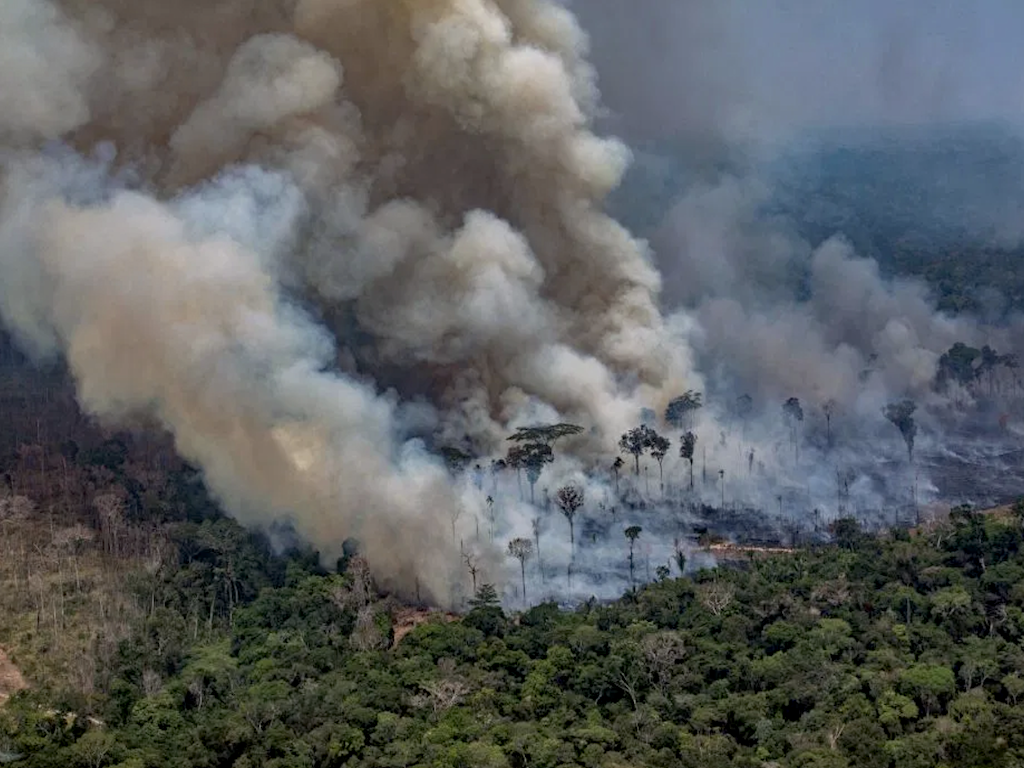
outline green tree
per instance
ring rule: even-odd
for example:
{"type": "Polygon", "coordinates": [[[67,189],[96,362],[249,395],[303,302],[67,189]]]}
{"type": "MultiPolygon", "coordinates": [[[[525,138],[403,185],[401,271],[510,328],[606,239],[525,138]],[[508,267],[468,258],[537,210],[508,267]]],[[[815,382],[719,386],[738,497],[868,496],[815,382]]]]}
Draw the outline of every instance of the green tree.
{"type": "Polygon", "coordinates": [[[956,681],[953,671],[947,666],[936,664],[918,663],[910,666],[901,673],[899,679],[900,687],[903,692],[915,698],[924,708],[926,713],[930,714],[938,711],[943,702],[952,697],[956,690],[956,681]]]}

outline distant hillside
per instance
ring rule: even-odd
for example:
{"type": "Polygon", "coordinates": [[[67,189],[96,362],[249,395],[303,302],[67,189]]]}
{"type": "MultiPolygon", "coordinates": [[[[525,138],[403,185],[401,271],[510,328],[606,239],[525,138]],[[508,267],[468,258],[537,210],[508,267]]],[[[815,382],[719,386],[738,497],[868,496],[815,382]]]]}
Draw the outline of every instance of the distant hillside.
{"type": "Polygon", "coordinates": [[[775,208],[789,215],[809,239],[819,240],[841,230],[863,251],[881,255],[897,243],[938,250],[952,245],[1016,247],[1024,233],[1024,141],[1019,135],[993,127],[960,127],[953,129],[909,129],[870,134],[846,132],[812,138],[767,169],[776,189],[775,208]]]}
{"type": "MultiPolygon", "coordinates": [[[[774,191],[764,213],[787,218],[799,236],[814,244],[841,232],[862,253],[876,258],[888,274],[920,275],[934,287],[941,307],[949,311],[973,310],[992,301],[986,294],[996,288],[1013,308],[1024,307],[1024,136],[992,125],[879,131],[835,131],[807,135],[760,171],[774,191]]],[[[668,144],[641,147],[634,166],[611,200],[613,212],[640,235],[651,234],[696,175],[688,168],[685,150],[668,144]]]]}

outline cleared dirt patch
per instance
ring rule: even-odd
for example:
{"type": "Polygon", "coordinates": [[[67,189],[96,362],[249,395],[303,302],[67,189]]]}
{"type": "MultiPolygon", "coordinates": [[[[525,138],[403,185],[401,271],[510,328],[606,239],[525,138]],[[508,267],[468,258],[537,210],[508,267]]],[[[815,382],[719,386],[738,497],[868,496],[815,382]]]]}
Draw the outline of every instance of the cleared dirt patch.
{"type": "Polygon", "coordinates": [[[394,635],[393,644],[396,645],[416,627],[433,619],[439,619],[445,622],[455,621],[459,618],[454,614],[445,612],[411,608],[399,610],[396,614],[394,621],[394,635]]]}
{"type": "Polygon", "coordinates": [[[0,648],[0,706],[8,698],[15,693],[28,687],[28,684],[18,669],[10,660],[3,648],[0,648]]]}

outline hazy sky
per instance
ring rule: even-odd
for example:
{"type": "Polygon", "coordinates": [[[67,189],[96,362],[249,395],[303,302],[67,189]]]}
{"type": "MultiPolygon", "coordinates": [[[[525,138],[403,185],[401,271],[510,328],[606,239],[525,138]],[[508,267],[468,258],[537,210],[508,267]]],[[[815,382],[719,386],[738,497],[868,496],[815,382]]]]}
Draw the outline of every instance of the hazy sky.
{"type": "Polygon", "coordinates": [[[1017,121],[1024,119],[1024,4],[1015,0],[898,0],[760,0],[567,0],[592,37],[592,58],[598,67],[605,104],[620,116],[614,126],[634,137],[686,134],[723,139],[776,136],[795,127],[842,124],[1002,118],[1017,121]]]}

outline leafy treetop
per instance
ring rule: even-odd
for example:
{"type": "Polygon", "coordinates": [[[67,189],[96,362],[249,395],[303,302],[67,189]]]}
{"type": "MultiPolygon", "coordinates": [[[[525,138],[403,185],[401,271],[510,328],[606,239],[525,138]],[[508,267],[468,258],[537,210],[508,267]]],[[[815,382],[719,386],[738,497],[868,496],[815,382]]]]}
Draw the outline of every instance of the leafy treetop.
{"type": "Polygon", "coordinates": [[[549,425],[540,425],[517,428],[515,433],[507,438],[510,441],[521,443],[540,443],[549,445],[563,437],[576,435],[583,432],[583,427],[567,423],[560,423],[549,425]]]}

